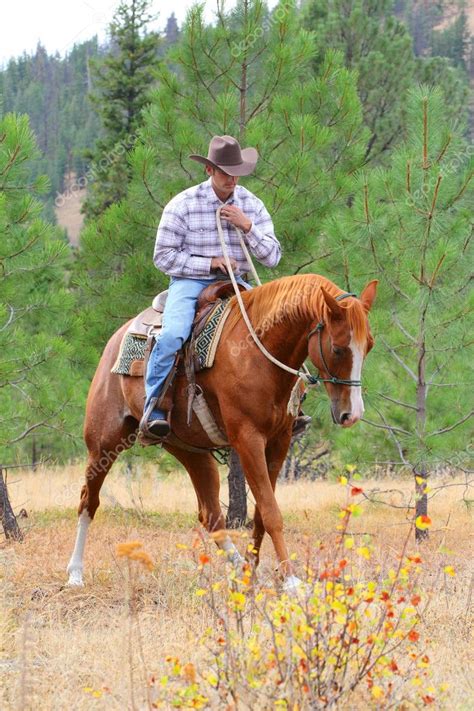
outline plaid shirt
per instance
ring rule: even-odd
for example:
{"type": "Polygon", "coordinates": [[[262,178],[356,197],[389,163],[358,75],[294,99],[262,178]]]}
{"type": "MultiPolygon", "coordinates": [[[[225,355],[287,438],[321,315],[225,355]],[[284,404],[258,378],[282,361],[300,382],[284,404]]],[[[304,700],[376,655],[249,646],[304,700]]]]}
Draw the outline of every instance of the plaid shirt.
{"type": "MultiPolygon", "coordinates": [[[[215,274],[210,271],[212,257],[223,255],[216,224],[216,210],[222,202],[215,193],[210,179],[176,195],[164,208],[158,229],[154,254],[154,262],[157,268],[170,276],[205,279],[215,279],[215,274]]],[[[240,208],[252,222],[252,227],[244,237],[249,250],[260,262],[269,268],[277,265],[281,256],[280,244],[274,234],[273,223],[262,201],[242,186],[236,185],[233,193],[226,202],[240,208]]],[[[234,258],[238,263],[237,275],[247,272],[250,267],[245,259],[237,234],[233,225],[222,218],[223,233],[230,257],[234,258]]]]}

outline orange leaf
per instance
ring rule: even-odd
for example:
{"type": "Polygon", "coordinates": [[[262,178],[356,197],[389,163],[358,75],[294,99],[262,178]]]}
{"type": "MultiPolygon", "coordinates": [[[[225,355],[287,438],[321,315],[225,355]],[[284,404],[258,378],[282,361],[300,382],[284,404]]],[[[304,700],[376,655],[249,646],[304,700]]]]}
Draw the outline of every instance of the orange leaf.
{"type": "Polygon", "coordinates": [[[408,635],[408,639],[413,642],[414,642],[418,641],[419,637],[419,633],[414,630],[411,630],[408,635]]]}
{"type": "Polygon", "coordinates": [[[183,668],[183,673],[184,677],[187,681],[191,683],[195,683],[196,679],[196,673],[194,665],[191,663],[187,663],[183,668]]]}
{"type": "Polygon", "coordinates": [[[414,595],[411,599],[411,601],[412,605],[416,606],[420,603],[421,599],[422,598],[418,595],[414,595]]]}
{"type": "Polygon", "coordinates": [[[422,515],[417,517],[415,523],[416,527],[420,530],[424,530],[428,529],[431,525],[431,521],[430,517],[425,515],[422,515]]]}
{"type": "Polygon", "coordinates": [[[203,565],[204,565],[210,562],[210,557],[205,554],[204,553],[199,556],[199,562],[203,565]]]}

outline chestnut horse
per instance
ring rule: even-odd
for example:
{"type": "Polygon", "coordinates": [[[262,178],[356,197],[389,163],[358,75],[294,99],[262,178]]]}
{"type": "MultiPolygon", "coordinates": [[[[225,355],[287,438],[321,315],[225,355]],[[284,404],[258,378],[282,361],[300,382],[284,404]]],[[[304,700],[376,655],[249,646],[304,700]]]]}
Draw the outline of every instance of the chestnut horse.
{"type": "MultiPolygon", "coordinates": [[[[233,296],[232,311],[225,324],[213,367],[197,374],[197,380],[219,427],[239,456],[245,476],[256,502],[253,534],[254,552],[256,565],[265,530],[271,536],[286,588],[300,583],[293,573],[283,533],[283,521],[274,493],[276,481],[290,445],[293,417],[287,413],[287,404],[297,378],[269,361],[252,340],[233,296]]],[[[375,297],[377,281],[370,282],[358,298],[346,293],[322,276],[308,274],[281,278],[243,293],[242,298],[253,326],[267,350],[280,361],[296,369],[300,368],[308,356],[319,372],[330,400],[333,422],[349,428],[360,419],[364,411],[360,380],[363,361],[373,344],[367,316],[375,297]]],[[[126,323],[109,339],[92,382],[87,401],[84,434],[88,455],[85,482],[80,496],[78,528],[74,551],[68,566],[69,585],[82,585],[83,557],[87,529],[99,505],[99,493],[106,475],[119,454],[134,444],[144,404],[143,378],[111,374],[126,327],[126,323]]],[[[196,418],[187,426],[187,382],[184,374],[177,374],[171,430],[184,442],[203,451],[189,451],[167,443],[162,444],[189,472],[197,496],[199,521],[209,531],[223,530],[226,526],[219,502],[219,471],[211,452],[212,444],[196,418]]],[[[219,543],[234,563],[242,559],[230,539],[223,534],[219,543]]]]}

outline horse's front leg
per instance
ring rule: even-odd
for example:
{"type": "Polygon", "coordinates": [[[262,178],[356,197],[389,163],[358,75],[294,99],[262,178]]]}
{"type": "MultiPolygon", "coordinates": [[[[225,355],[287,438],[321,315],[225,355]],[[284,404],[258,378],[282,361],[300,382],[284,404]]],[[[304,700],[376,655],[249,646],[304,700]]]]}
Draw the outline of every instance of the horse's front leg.
{"type": "MultiPolygon", "coordinates": [[[[245,475],[255,499],[257,507],[254,532],[255,536],[254,543],[258,554],[263,536],[263,529],[270,535],[278,558],[280,571],[285,581],[294,577],[292,568],[283,534],[283,520],[274,493],[274,489],[279,470],[278,463],[284,455],[283,451],[284,447],[283,443],[278,454],[268,453],[265,440],[260,433],[256,432],[253,428],[240,428],[238,435],[230,442],[239,455],[245,475]],[[270,473],[267,464],[267,455],[272,464],[270,473]]],[[[286,451],[288,447],[289,438],[286,443],[286,451]]]]}
{"type": "MultiPolygon", "coordinates": [[[[278,476],[281,470],[287,454],[291,439],[291,431],[288,432],[281,434],[278,438],[273,440],[267,444],[265,451],[267,467],[272,488],[274,492],[278,476]]],[[[253,542],[254,548],[255,564],[258,565],[261,546],[265,532],[265,529],[259,508],[256,505],[253,524],[253,542]]]]}

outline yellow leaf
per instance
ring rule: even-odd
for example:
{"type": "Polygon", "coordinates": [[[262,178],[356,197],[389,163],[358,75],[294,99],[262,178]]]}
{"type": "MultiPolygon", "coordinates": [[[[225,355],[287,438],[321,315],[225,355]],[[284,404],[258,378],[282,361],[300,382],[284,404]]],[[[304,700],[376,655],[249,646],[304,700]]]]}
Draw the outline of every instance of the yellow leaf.
{"type": "Polygon", "coordinates": [[[346,549],[352,549],[354,545],[354,539],[352,538],[346,538],[344,542],[344,545],[346,549]]]}
{"type": "Polygon", "coordinates": [[[431,525],[431,521],[430,517],[425,515],[422,515],[417,517],[415,523],[416,527],[420,530],[424,530],[428,529],[431,525]]]}
{"type": "Polygon", "coordinates": [[[202,588],[200,588],[196,590],[195,594],[198,596],[202,596],[206,594],[207,592],[207,590],[202,588]]]}
{"type": "Polygon", "coordinates": [[[449,565],[444,567],[444,573],[452,577],[454,577],[456,573],[455,572],[454,568],[451,566],[449,565]]]}
{"type": "Polygon", "coordinates": [[[365,558],[367,560],[369,560],[371,556],[370,550],[367,547],[363,546],[365,547],[361,547],[357,548],[357,553],[361,556],[365,558]]]}
{"type": "Polygon", "coordinates": [[[371,690],[372,696],[376,699],[380,699],[384,694],[383,690],[381,687],[374,685],[371,690]]]}
{"type": "Polygon", "coordinates": [[[232,591],[229,596],[230,600],[233,604],[236,610],[243,611],[246,599],[245,595],[243,593],[236,591],[232,591]]]}
{"type": "Polygon", "coordinates": [[[347,477],[343,475],[342,474],[339,478],[339,483],[344,486],[347,485],[348,481],[347,477]]]}

